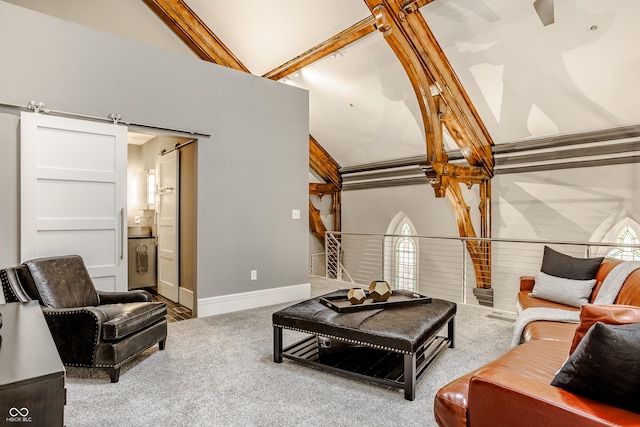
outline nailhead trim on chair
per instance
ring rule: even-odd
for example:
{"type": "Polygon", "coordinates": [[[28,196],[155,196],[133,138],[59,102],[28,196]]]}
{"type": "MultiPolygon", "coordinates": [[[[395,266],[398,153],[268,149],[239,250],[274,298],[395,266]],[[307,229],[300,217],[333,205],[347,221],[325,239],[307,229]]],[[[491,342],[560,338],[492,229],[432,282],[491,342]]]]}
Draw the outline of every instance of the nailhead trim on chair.
{"type": "MultiPolygon", "coordinates": [[[[95,332],[94,336],[95,338],[93,344],[93,352],[91,357],[92,365],[84,364],[66,364],[66,366],[87,367],[91,367],[95,366],[93,363],[95,361],[97,345],[98,340],[99,336],[99,322],[95,322],[95,332]]],[[[93,313],[87,310],[80,310],[66,311],[61,311],[51,312],[45,313],[45,316],[53,316],[65,314],[76,313],[87,313],[94,317],[93,313]]]]}
{"type": "Polygon", "coordinates": [[[275,324],[273,326],[294,331],[306,333],[327,338],[334,339],[352,344],[355,344],[377,349],[385,350],[408,355],[414,353],[406,351],[379,345],[369,343],[351,339],[347,339],[339,337],[333,335],[323,334],[302,329],[275,324]]]}
{"type": "Polygon", "coordinates": [[[9,281],[7,273],[5,269],[1,269],[3,270],[0,270],[0,278],[2,285],[3,293],[6,303],[9,299],[13,299],[18,300],[17,296],[11,287],[9,281]],[[9,296],[8,292],[10,292],[13,298],[9,298],[9,296]]]}
{"type": "MultiPolygon", "coordinates": [[[[140,350],[126,359],[117,364],[65,364],[66,366],[77,367],[87,367],[91,368],[95,367],[106,368],[118,368],[122,366],[132,359],[148,349],[159,343],[162,340],[160,340],[140,350]]],[[[47,313],[47,315],[57,315],[70,313],[75,312],[75,313],[82,312],[93,314],[87,310],[76,310],[72,311],[61,311],[57,312],[47,313]]],[[[98,327],[98,323],[96,321],[96,339],[93,345],[94,350],[91,359],[95,361],[95,352],[97,348],[98,327]]]]}
{"type": "Polygon", "coordinates": [[[122,366],[132,359],[139,355],[141,353],[154,346],[163,340],[160,340],[142,349],[116,365],[105,365],[101,364],[95,365],[96,367],[111,368],[118,368],[122,366]]]}

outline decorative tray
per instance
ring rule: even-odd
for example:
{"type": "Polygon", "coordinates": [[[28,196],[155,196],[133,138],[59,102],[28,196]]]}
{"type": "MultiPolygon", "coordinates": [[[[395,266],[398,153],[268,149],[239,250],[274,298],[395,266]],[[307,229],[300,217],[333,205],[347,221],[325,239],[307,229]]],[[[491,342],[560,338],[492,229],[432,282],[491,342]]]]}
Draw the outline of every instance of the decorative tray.
{"type": "Polygon", "coordinates": [[[394,290],[387,301],[379,302],[375,301],[369,296],[369,292],[365,290],[366,300],[361,304],[351,304],[346,295],[320,297],[319,301],[324,305],[339,313],[347,313],[368,310],[395,307],[406,305],[413,305],[418,304],[431,303],[431,298],[411,291],[401,290],[394,290]]]}

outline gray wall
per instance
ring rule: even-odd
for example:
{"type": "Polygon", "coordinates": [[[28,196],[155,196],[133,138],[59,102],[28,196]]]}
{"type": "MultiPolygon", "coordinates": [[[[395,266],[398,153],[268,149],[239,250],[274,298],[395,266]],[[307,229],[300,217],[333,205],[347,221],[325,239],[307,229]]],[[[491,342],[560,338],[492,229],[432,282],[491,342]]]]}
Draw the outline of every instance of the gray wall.
{"type": "MultiPolygon", "coordinates": [[[[202,298],[307,283],[308,222],[291,220],[291,209],[300,209],[302,218],[308,216],[308,92],[185,56],[146,46],[0,1],[0,57],[4,58],[0,72],[0,103],[26,106],[30,100],[43,101],[48,108],[102,117],[115,112],[130,121],[209,133],[211,137],[198,137],[198,225],[197,264],[198,298],[202,298]],[[250,281],[250,269],[258,269],[258,281],[250,281]]],[[[13,265],[19,261],[18,240],[18,121],[14,111],[3,108],[0,112],[0,158],[3,183],[0,192],[4,205],[0,218],[3,245],[0,251],[0,265],[13,265]]]]}
{"type": "Polygon", "coordinates": [[[23,0],[3,0],[10,3],[93,28],[98,30],[116,34],[135,41],[192,57],[197,57],[195,53],[178,37],[163,22],[143,1],[119,0],[23,0]]]}
{"type": "MultiPolygon", "coordinates": [[[[402,211],[411,219],[419,235],[430,236],[458,236],[457,224],[448,198],[436,198],[433,189],[428,184],[396,187],[344,191],[342,197],[342,231],[347,232],[374,233],[386,233],[389,225],[398,212],[402,211]]],[[[463,192],[471,209],[472,216],[477,218],[477,192],[475,188],[471,191],[467,191],[465,186],[463,192]]]]}
{"type": "Polygon", "coordinates": [[[493,229],[495,237],[553,240],[584,241],[598,241],[603,237],[597,234],[599,229],[611,227],[626,216],[640,223],[640,163],[618,165],[570,169],[553,171],[498,175],[492,182],[494,211],[493,229]]]}

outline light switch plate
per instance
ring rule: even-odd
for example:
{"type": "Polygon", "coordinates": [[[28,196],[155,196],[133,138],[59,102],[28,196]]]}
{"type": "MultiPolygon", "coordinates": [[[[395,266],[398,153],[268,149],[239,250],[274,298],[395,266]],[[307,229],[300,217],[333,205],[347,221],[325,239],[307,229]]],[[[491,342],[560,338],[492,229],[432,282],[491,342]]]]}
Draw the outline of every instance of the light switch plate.
{"type": "Polygon", "coordinates": [[[300,210],[292,210],[292,219],[300,219],[301,215],[300,210]]]}

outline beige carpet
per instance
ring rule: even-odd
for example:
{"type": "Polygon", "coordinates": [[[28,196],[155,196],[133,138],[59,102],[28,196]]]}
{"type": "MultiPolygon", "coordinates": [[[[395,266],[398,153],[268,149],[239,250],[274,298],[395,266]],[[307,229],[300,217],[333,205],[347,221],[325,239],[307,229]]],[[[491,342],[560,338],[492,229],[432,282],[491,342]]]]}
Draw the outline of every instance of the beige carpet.
{"type": "MultiPolygon", "coordinates": [[[[107,372],[97,369],[67,368],[67,404],[65,410],[65,425],[70,426],[371,426],[436,426],[433,416],[433,398],[439,388],[451,380],[497,357],[508,349],[514,323],[496,318],[491,310],[469,306],[459,306],[456,321],[456,348],[446,350],[417,384],[415,401],[406,401],[401,390],[321,371],[286,360],[280,364],[273,363],[271,314],[287,304],[170,323],[166,350],[151,349],[123,368],[119,383],[111,385],[107,372]]],[[[313,296],[350,285],[319,278],[311,278],[313,296]]],[[[285,331],[285,345],[299,337],[298,333],[285,331]]]]}

